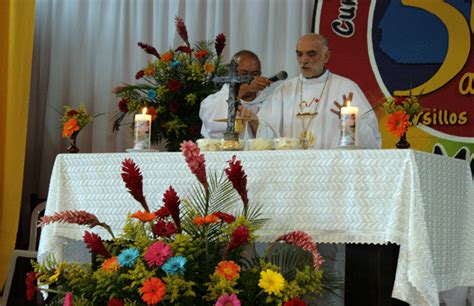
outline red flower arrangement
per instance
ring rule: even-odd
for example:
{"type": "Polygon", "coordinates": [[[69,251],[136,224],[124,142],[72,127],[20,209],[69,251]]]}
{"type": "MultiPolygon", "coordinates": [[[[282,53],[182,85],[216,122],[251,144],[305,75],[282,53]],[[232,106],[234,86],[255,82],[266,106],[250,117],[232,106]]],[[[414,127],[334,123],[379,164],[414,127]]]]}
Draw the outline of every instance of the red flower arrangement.
{"type": "Polygon", "coordinates": [[[189,42],[187,28],[182,18],[176,16],[176,30],[185,44],[161,54],[151,45],[139,41],[138,46],[154,57],[154,61],[150,62],[136,73],[135,79],[145,82],[136,84],[124,84],[115,88],[113,92],[119,98],[117,118],[114,125],[114,130],[118,130],[125,116],[142,112],[143,107],[147,107],[148,113],[154,108],[151,137],[152,142],[166,141],[166,148],[171,151],[178,151],[180,143],[184,140],[195,140],[200,138],[200,131],[202,123],[199,117],[199,111],[200,103],[205,97],[218,91],[219,87],[212,80],[215,76],[227,73],[227,68],[222,62],[222,52],[225,46],[226,39],[223,33],[217,35],[214,42],[200,42],[193,45],[189,42]]]}

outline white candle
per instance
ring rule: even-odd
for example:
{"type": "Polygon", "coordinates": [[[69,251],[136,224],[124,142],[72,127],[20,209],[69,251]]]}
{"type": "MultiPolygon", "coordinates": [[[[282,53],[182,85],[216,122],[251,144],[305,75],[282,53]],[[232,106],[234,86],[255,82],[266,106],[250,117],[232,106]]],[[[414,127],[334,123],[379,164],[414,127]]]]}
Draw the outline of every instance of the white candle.
{"type": "Polygon", "coordinates": [[[340,129],[340,146],[356,146],[358,143],[358,123],[359,107],[351,107],[351,102],[352,101],[348,100],[347,106],[341,108],[340,129]]]}
{"type": "Polygon", "coordinates": [[[148,108],[144,108],[142,114],[136,114],[134,118],[135,122],[134,127],[134,149],[150,149],[151,115],[146,114],[148,108]]]}

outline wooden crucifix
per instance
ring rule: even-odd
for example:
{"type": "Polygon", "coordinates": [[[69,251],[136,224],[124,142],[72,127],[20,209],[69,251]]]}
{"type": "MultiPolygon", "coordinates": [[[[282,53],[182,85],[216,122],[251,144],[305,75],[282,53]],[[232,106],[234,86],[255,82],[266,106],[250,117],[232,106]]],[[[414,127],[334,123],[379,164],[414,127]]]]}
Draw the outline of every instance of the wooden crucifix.
{"type": "Polygon", "coordinates": [[[250,75],[243,75],[241,76],[237,75],[237,67],[238,65],[233,58],[229,66],[229,75],[221,77],[216,77],[212,80],[216,83],[227,84],[229,85],[229,96],[227,101],[228,105],[228,109],[227,126],[226,131],[224,134],[224,140],[229,140],[238,141],[238,134],[235,130],[235,125],[236,113],[239,102],[237,99],[238,92],[241,84],[244,83],[249,83],[254,78],[250,75]]]}

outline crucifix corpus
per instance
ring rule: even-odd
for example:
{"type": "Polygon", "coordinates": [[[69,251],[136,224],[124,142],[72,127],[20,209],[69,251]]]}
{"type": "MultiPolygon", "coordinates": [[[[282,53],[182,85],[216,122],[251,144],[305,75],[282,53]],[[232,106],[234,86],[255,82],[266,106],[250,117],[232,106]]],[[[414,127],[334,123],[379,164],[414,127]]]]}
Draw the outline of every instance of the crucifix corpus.
{"type": "Polygon", "coordinates": [[[227,126],[226,131],[224,134],[224,141],[222,149],[227,150],[235,150],[239,148],[239,139],[238,134],[235,130],[235,126],[236,112],[240,101],[237,101],[237,97],[240,86],[243,83],[249,83],[254,78],[250,75],[245,75],[239,76],[236,71],[238,64],[233,59],[229,65],[229,75],[221,77],[216,77],[212,80],[216,83],[225,84],[229,84],[229,96],[227,101],[228,105],[228,109],[227,126]]]}

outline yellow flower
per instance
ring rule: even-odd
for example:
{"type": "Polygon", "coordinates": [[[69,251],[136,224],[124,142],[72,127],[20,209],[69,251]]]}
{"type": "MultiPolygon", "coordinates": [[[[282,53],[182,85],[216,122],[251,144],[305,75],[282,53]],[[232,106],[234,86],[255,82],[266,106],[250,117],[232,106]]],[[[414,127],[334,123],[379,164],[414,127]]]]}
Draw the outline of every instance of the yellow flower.
{"type": "Polygon", "coordinates": [[[285,280],[283,276],[278,272],[276,272],[270,269],[261,272],[260,275],[260,279],[258,285],[260,287],[267,293],[270,294],[276,294],[280,293],[280,291],[284,289],[285,285],[285,280]]]}
{"type": "Polygon", "coordinates": [[[53,275],[50,278],[49,276],[48,282],[53,283],[57,281],[58,281],[62,269],[61,266],[58,266],[55,271],[53,275]]]}
{"type": "Polygon", "coordinates": [[[191,93],[189,94],[185,97],[185,99],[190,105],[192,105],[196,102],[197,96],[195,94],[191,93]]]}

